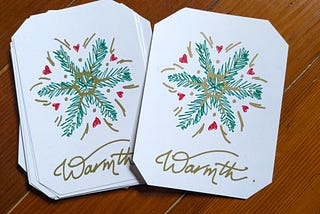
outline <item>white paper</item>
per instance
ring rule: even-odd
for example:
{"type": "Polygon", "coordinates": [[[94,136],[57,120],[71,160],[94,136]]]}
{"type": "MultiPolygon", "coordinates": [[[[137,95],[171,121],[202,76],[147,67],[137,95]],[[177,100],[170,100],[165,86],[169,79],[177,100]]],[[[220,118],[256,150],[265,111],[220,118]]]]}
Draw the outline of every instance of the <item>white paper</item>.
{"type": "Polygon", "coordinates": [[[201,11],[186,8],[155,24],[140,117],[134,153],[134,161],[148,185],[160,186],[241,198],[248,198],[271,182],[273,170],[286,65],[288,45],[268,21],[201,11]]]}

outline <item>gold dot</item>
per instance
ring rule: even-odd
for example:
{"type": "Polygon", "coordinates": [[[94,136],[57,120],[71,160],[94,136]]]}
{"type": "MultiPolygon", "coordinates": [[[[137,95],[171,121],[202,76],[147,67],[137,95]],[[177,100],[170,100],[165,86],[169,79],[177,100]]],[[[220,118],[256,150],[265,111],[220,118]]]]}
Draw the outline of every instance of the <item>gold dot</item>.
{"type": "Polygon", "coordinates": [[[216,60],[216,63],[219,64],[220,62],[220,60],[216,60]]]}
{"type": "Polygon", "coordinates": [[[190,92],[190,96],[193,96],[195,94],[192,92],[190,92]]]}
{"type": "Polygon", "coordinates": [[[68,101],[68,98],[66,96],[64,100],[67,101],[68,101]]]}
{"type": "Polygon", "coordinates": [[[245,76],[242,74],[241,77],[242,78],[245,76]]]}
{"type": "Polygon", "coordinates": [[[197,70],[197,74],[200,74],[200,70],[197,70]]]}
{"type": "Polygon", "coordinates": [[[82,62],[82,58],[79,58],[78,61],[81,62],[82,62]]]}
{"type": "Polygon", "coordinates": [[[110,93],[110,89],[107,89],[106,92],[109,93],[110,93]]]}
{"type": "Polygon", "coordinates": [[[234,99],[231,101],[234,103],[236,103],[236,100],[234,99]]]}
{"type": "Polygon", "coordinates": [[[213,117],[217,116],[216,115],[216,113],[213,113],[213,117]]]}
{"type": "Polygon", "coordinates": [[[109,66],[109,63],[107,61],[106,66],[109,66]]]}
{"type": "Polygon", "coordinates": [[[93,108],[93,112],[95,113],[96,112],[96,108],[93,108]]]}
{"type": "Polygon", "coordinates": [[[64,75],[64,78],[67,78],[67,75],[64,75]]]}

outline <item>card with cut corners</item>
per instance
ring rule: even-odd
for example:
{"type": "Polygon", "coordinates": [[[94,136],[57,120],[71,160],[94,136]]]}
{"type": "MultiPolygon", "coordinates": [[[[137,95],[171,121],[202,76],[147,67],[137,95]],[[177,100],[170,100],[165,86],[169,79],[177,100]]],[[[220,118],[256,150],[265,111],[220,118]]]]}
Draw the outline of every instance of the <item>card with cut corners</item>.
{"type": "Polygon", "coordinates": [[[111,1],[98,1],[92,3],[32,16],[24,22],[12,38],[11,50],[20,116],[21,130],[19,148],[19,164],[27,171],[30,184],[52,198],[57,199],[135,185],[140,183],[129,168],[132,162],[133,141],[136,129],[151,37],[151,28],[149,22],[124,5],[111,1]]]}
{"type": "Polygon", "coordinates": [[[215,13],[185,8],[156,24],[154,29],[142,104],[133,158],[135,163],[147,184],[152,185],[227,196],[246,199],[272,182],[272,178],[285,74],[288,49],[288,45],[269,21],[215,13]]]}

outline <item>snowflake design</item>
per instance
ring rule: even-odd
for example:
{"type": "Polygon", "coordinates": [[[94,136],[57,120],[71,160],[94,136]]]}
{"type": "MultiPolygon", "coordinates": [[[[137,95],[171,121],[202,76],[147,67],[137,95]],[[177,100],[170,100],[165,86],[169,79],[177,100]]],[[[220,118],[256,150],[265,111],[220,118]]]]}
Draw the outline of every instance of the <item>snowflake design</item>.
{"type": "Polygon", "coordinates": [[[70,104],[65,112],[67,116],[65,120],[60,124],[63,131],[63,136],[71,136],[75,130],[81,126],[84,117],[87,113],[88,108],[92,106],[96,107],[105,118],[109,118],[113,121],[117,121],[117,111],[110,101],[106,98],[102,91],[102,89],[106,87],[111,88],[115,87],[119,82],[131,81],[130,71],[128,67],[113,68],[109,69],[108,65],[103,71],[101,68],[103,60],[105,59],[108,52],[108,48],[104,39],[98,38],[92,46],[92,51],[87,58],[82,69],[73,62],[71,61],[70,57],[63,47],[60,45],[60,49],[53,52],[54,56],[59,62],[62,69],[72,77],[72,80],[68,82],[52,82],[38,91],[38,95],[42,97],[46,96],[50,98],[66,95],[72,96],[70,104]]]}
{"type": "Polygon", "coordinates": [[[235,114],[232,109],[229,99],[234,96],[239,99],[252,98],[260,100],[262,92],[262,85],[251,83],[242,79],[243,78],[237,79],[238,72],[244,68],[248,64],[249,58],[249,51],[244,48],[240,49],[234,53],[233,57],[230,58],[218,68],[215,67],[213,63],[205,39],[203,43],[196,43],[196,51],[198,55],[198,61],[204,73],[203,76],[190,75],[188,72],[184,71],[180,73],[172,74],[167,77],[170,82],[176,83],[177,87],[190,88],[196,90],[195,99],[188,104],[188,109],[183,113],[179,115],[179,124],[176,126],[186,130],[190,125],[194,125],[199,123],[204,115],[207,115],[214,107],[219,113],[221,122],[227,127],[229,131],[234,131],[236,125],[235,114]]]}

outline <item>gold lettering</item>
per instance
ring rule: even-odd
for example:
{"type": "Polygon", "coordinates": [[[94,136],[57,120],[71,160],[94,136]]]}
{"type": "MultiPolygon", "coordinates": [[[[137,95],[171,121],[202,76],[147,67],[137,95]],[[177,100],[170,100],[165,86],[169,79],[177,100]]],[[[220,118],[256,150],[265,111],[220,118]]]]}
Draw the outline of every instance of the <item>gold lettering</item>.
{"type": "Polygon", "coordinates": [[[110,156],[113,157],[118,157],[117,162],[118,165],[123,165],[121,164],[126,165],[131,160],[130,155],[132,155],[132,153],[130,153],[130,146],[124,154],[123,150],[124,151],[123,147],[119,153],[115,153],[110,156]]]}
{"type": "MultiPolygon", "coordinates": [[[[156,163],[161,164],[163,164],[163,171],[167,171],[171,169],[171,172],[176,173],[181,173],[184,169],[187,163],[184,164],[183,167],[179,167],[182,169],[177,169],[176,163],[169,165],[168,160],[168,159],[172,152],[172,150],[169,150],[169,151],[161,155],[156,158],[156,163]],[[159,159],[163,157],[165,157],[165,159],[166,160],[162,161],[159,159]]],[[[178,158],[177,155],[184,154],[188,155],[186,154],[188,153],[181,152],[177,152],[177,153],[171,156],[173,161],[177,162],[181,162],[185,160],[185,159],[178,158]]]]}
{"type": "Polygon", "coordinates": [[[237,168],[234,166],[238,163],[236,162],[234,162],[232,166],[229,166],[229,162],[231,161],[227,161],[225,164],[217,163],[214,165],[218,166],[218,165],[222,166],[221,171],[220,169],[219,175],[225,175],[225,178],[230,177],[231,180],[233,181],[237,181],[242,180],[247,178],[248,177],[234,178],[233,176],[233,172],[236,171],[245,171],[249,168],[247,167],[242,168],[244,169],[237,168]]]}
{"type": "Polygon", "coordinates": [[[194,171],[194,167],[196,167],[192,164],[188,165],[187,165],[184,171],[185,173],[189,173],[190,172],[195,174],[194,171]]]}
{"type": "Polygon", "coordinates": [[[199,153],[191,156],[186,152],[180,151],[173,153],[173,149],[168,151],[159,155],[155,160],[156,163],[162,165],[162,169],[164,172],[169,171],[176,174],[182,173],[187,174],[196,174],[200,173],[204,176],[208,176],[211,177],[211,181],[213,185],[218,185],[216,178],[217,175],[221,176],[225,178],[229,178],[232,181],[238,181],[243,180],[249,178],[246,176],[235,178],[233,173],[240,172],[248,171],[248,167],[240,168],[236,167],[237,161],[230,165],[230,160],[225,163],[216,162],[213,164],[206,164],[202,165],[189,162],[195,161],[195,159],[206,155],[221,154],[230,156],[234,158],[240,157],[235,153],[229,151],[223,150],[211,150],[199,153]]]}
{"type": "Polygon", "coordinates": [[[85,167],[84,174],[86,175],[92,172],[92,165],[89,165],[85,167]]]}
{"type": "Polygon", "coordinates": [[[111,159],[109,160],[106,158],[98,162],[91,164],[88,163],[89,159],[98,152],[104,148],[112,144],[117,143],[124,143],[122,142],[128,143],[131,141],[127,139],[118,139],[104,144],[96,149],[91,153],[87,157],[77,156],[72,157],[69,161],[65,158],[54,170],[53,175],[58,177],[62,176],[63,180],[67,182],[70,178],[75,179],[80,179],[83,175],[87,175],[95,173],[99,170],[104,171],[108,170],[114,175],[119,175],[116,168],[121,165],[125,166],[130,162],[132,155],[130,152],[130,146],[126,150],[123,148],[121,148],[120,152],[111,154],[110,157],[111,159]]]}
{"type": "Polygon", "coordinates": [[[110,170],[111,167],[112,169],[112,174],[114,175],[118,175],[120,174],[116,172],[115,169],[115,164],[114,160],[110,161],[106,161],[106,159],[102,161],[103,163],[103,170],[107,170],[106,169],[110,170]]]}

